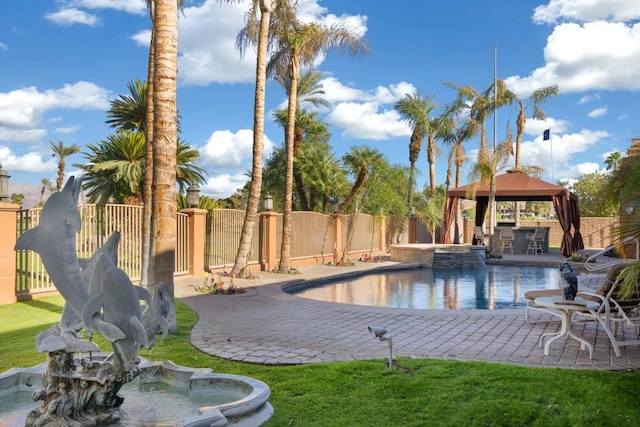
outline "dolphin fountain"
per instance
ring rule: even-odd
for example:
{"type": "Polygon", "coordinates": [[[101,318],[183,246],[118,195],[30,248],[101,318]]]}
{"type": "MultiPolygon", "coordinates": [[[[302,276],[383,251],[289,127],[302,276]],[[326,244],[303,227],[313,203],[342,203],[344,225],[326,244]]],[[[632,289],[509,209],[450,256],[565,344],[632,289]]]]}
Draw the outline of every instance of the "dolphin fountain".
{"type": "MultiPolygon", "coordinates": [[[[169,368],[164,364],[162,369],[148,362],[141,363],[138,353],[141,347],[151,348],[158,333],[167,334],[168,324],[166,310],[153,310],[149,291],[139,286],[135,286],[125,272],[117,266],[120,232],[115,232],[89,259],[78,259],[76,247],[76,234],[81,228],[81,217],[77,205],[82,181],[71,176],[62,190],[51,195],[43,207],[38,225],[24,233],[17,240],[15,250],[32,250],[39,254],[52,282],[65,300],[61,321],[36,336],[36,348],[42,353],[47,353],[47,361],[42,372],[41,387],[32,393],[32,400],[42,402],[39,407],[30,411],[25,420],[25,426],[73,426],[100,425],[118,423],[124,415],[120,409],[125,399],[119,393],[123,386],[133,381],[143,373],[147,383],[150,376],[160,378],[158,372],[168,372],[169,377],[177,377],[170,369],[189,370],[183,367],[169,368]],[[91,339],[95,331],[103,336],[112,346],[112,354],[98,353],[100,349],[91,339]],[[84,329],[86,337],[80,336],[84,329]]],[[[251,409],[261,422],[269,418],[273,410],[267,401],[269,394],[268,387],[261,382],[243,377],[220,380],[218,384],[234,384],[234,388],[250,390],[242,396],[255,395],[251,404],[244,402],[239,406],[251,409]]],[[[230,422],[218,406],[212,405],[200,415],[184,425],[226,425],[230,422]]],[[[0,392],[5,389],[4,382],[15,384],[18,373],[10,370],[8,374],[0,374],[0,392]]],[[[192,379],[185,383],[188,390],[201,388],[195,384],[215,384],[219,377],[211,377],[205,381],[192,379]]],[[[239,413],[236,407],[228,409],[237,419],[239,413]]],[[[36,383],[32,378],[26,381],[31,385],[36,383]]],[[[226,402],[228,408],[234,407],[226,402]]]]}

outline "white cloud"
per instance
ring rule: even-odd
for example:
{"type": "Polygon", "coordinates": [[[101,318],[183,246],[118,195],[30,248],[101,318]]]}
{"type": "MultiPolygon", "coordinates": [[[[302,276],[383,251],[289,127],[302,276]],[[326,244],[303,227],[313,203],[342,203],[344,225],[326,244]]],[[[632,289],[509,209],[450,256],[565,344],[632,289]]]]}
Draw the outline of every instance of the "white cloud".
{"type": "Polygon", "coordinates": [[[46,14],[45,18],[53,22],[58,25],[67,26],[77,24],[81,24],[91,26],[95,26],[99,24],[99,20],[97,16],[75,8],[70,8],[66,9],[62,9],[53,13],[46,14]]]}
{"type": "Polygon", "coordinates": [[[77,125],[68,125],[70,126],[66,126],[54,129],[53,133],[60,134],[67,134],[74,133],[81,128],[77,125]]]}
{"type": "MultiPolygon", "coordinates": [[[[228,130],[222,130],[214,131],[206,142],[205,146],[200,149],[201,160],[207,165],[219,168],[237,168],[247,164],[252,159],[253,139],[253,131],[248,129],[240,129],[235,134],[228,130]]],[[[265,134],[264,141],[264,156],[266,157],[273,149],[273,144],[265,134]]]]}
{"type": "Polygon", "coordinates": [[[603,106],[593,110],[586,115],[591,118],[595,118],[600,117],[606,115],[608,108],[607,106],[603,106]]]}
{"type": "Polygon", "coordinates": [[[550,0],[547,5],[540,5],[534,9],[533,21],[537,23],[555,23],[561,20],[585,21],[604,20],[628,21],[640,18],[640,3],[635,0],[550,0]]]}
{"type": "Polygon", "coordinates": [[[41,121],[42,113],[55,108],[70,109],[80,109],[105,110],[109,108],[108,91],[92,83],[82,81],[72,84],[66,84],[60,89],[50,89],[40,93],[35,87],[28,87],[5,93],[0,93],[0,126],[17,127],[31,127],[36,125],[41,121]]]}
{"type": "Polygon", "coordinates": [[[238,189],[242,188],[249,179],[249,177],[244,174],[239,173],[234,175],[224,174],[214,176],[209,178],[202,189],[203,194],[217,199],[231,197],[238,189]]]}
{"type": "Polygon", "coordinates": [[[360,103],[350,102],[338,103],[327,117],[327,121],[330,125],[344,129],[342,136],[358,139],[381,140],[390,139],[398,137],[407,137],[411,134],[409,126],[405,123],[397,112],[393,109],[381,110],[379,104],[370,102],[360,103]]]}
{"type": "Polygon", "coordinates": [[[90,9],[111,9],[133,14],[142,14],[147,13],[147,8],[144,0],[67,0],[65,3],[69,6],[90,9]]]}
{"type": "Polygon", "coordinates": [[[0,50],[6,51],[7,49],[8,51],[8,46],[4,43],[0,42],[0,50]]]}
{"type": "Polygon", "coordinates": [[[551,134],[558,134],[566,132],[570,124],[565,120],[556,119],[548,116],[545,120],[541,120],[533,118],[528,118],[526,122],[524,133],[530,135],[535,135],[536,137],[543,134],[544,130],[549,129],[551,130],[551,134]]]}
{"type": "MultiPolygon", "coordinates": [[[[594,163],[588,162],[577,165],[570,164],[573,158],[594,149],[600,141],[610,135],[605,131],[592,131],[584,129],[578,133],[564,134],[551,132],[551,141],[543,141],[541,134],[532,141],[524,141],[521,146],[521,159],[523,159],[523,165],[536,165],[542,167],[549,175],[553,170],[554,180],[576,178],[592,168],[594,163]]],[[[600,166],[596,164],[595,170],[600,166]]]]}
{"type": "Polygon", "coordinates": [[[20,156],[13,153],[9,147],[4,146],[0,146],[0,161],[5,169],[10,170],[13,172],[34,172],[38,173],[45,172],[51,172],[57,169],[57,161],[49,156],[46,162],[43,162],[43,157],[39,154],[34,152],[30,152],[20,156]]]}
{"type": "Polygon", "coordinates": [[[574,23],[566,23],[556,26],[547,41],[547,45],[544,50],[544,57],[546,65],[533,71],[527,77],[515,76],[507,78],[505,83],[517,93],[527,96],[536,89],[558,83],[560,94],[600,89],[613,90],[640,90],[640,23],[629,25],[620,22],[612,23],[598,21],[581,25],[574,23]]]}

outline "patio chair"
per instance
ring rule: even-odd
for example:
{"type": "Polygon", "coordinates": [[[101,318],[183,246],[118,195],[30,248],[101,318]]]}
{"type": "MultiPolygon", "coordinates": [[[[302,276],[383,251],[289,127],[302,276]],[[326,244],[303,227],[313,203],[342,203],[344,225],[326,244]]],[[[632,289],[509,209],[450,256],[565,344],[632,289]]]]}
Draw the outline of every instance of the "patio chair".
{"type": "Polygon", "coordinates": [[[500,245],[502,253],[504,253],[506,249],[510,250],[510,253],[513,254],[513,247],[514,235],[513,228],[507,227],[509,228],[500,228],[500,245]]]}
{"type": "Polygon", "coordinates": [[[543,252],[543,244],[545,240],[546,233],[546,229],[542,228],[536,228],[533,233],[528,233],[525,238],[529,241],[527,249],[527,254],[529,254],[532,250],[534,254],[540,253],[541,255],[543,252]]]}
{"type": "MultiPolygon", "coordinates": [[[[616,356],[621,356],[620,346],[640,345],[640,301],[640,293],[633,295],[627,300],[622,299],[619,294],[621,283],[617,280],[618,274],[628,265],[621,263],[611,267],[608,271],[605,279],[600,287],[594,292],[579,291],[576,296],[601,303],[599,308],[595,312],[583,311],[575,311],[573,323],[591,321],[595,321],[600,324],[610,340],[614,349],[616,356]],[[634,329],[635,339],[618,339],[619,324],[634,329]]],[[[535,305],[535,299],[542,296],[557,296],[562,297],[563,293],[560,289],[529,291],[525,295],[528,301],[525,317],[528,323],[536,323],[549,320],[530,321],[530,310],[540,310],[560,319],[562,316],[561,312],[552,308],[540,307],[535,305]]]]}

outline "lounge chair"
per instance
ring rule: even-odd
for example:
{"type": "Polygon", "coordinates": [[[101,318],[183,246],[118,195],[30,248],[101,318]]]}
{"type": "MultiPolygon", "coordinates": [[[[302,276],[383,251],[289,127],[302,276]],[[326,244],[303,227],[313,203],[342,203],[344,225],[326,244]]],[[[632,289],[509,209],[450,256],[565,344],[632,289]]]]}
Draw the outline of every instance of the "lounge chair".
{"type": "MultiPolygon", "coordinates": [[[[594,292],[578,291],[577,296],[600,303],[600,307],[595,312],[583,311],[575,311],[573,323],[584,321],[596,321],[600,324],[610,340],[617,357],[621,355],[620,346],[640,345],[640,306],[640,294],[633,295],[627,300],[620,298],[619,294],[621,283],[617,280],[619,273],[628,265],[621,263],[609,268],[607,275],[601,286],[594,292]],[[618,326],[621,322],[625,326],[635,328],[636,339],[618,340],[618,326]]],[[[549,320],[530,321],[530,310],[539,310],[558,318],[562,319],[562,313],[552,308],[536,306],[535,298],[546,296],[563,296],[563,289],[529,291],[524,296],[528,301],[525,317],[528,323],[536,323],[549,320]]]]}
{"type": "Polygon", "coordinates": [[[476,245],[484,245],[486,244],[485,240],[485,236],[482,230],[482,226],[475,226],[474,229],[474,233],[473,244],[476,245]]]}

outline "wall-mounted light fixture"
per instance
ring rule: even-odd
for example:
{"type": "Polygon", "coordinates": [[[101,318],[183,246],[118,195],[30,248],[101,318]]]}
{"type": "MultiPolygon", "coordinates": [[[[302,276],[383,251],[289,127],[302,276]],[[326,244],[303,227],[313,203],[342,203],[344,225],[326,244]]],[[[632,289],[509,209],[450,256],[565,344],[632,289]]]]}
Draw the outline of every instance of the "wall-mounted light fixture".
{"type": "Polygon", "coordinates": [[[264,197],[263,204],[264,209],[267,211],[271,211],[273,208],[273,198],[270,194],[268,191],[264,197]]]}
{"type": "Polygon", "coordinates": [[[635,206],[627,206],[625,209],[626,214],[631,215],[635,213],[635,206]]]}
{"type": "Polygon", "coordinates": [[[191,184],[187,190],[187,204],[190,208],[194,208],[199,206],[200,202],[200,187],[196,184],[191,184]]]}
{"type": "Polygon", "coordinates": [[[7,171],[2,168],[2,164],[0,162],[0,202],[9,202],[11,199],[9,194],[9,190],[8,185],[10,176],[7,171]]]}
{"type": "Polygon", "coordinates": [[[410,217],[414,217],[416,213],[416,210],[414,206],[411,206],[409,212],[410,217]]]}

